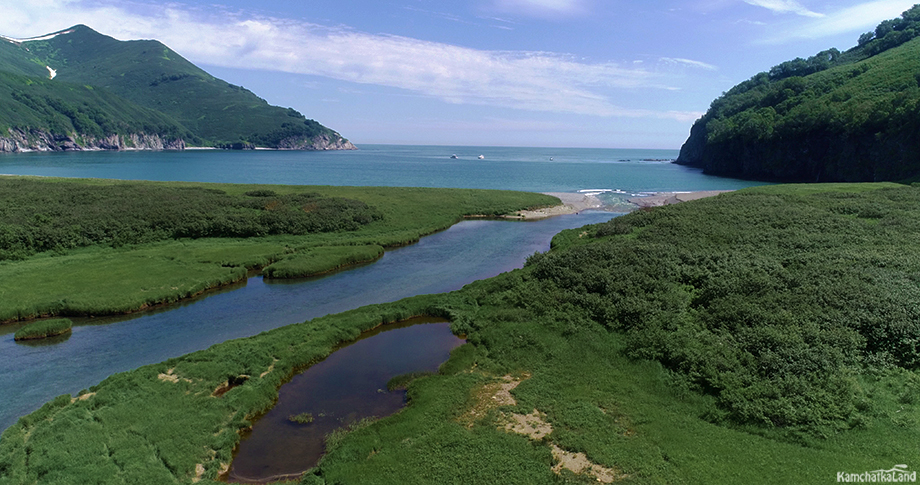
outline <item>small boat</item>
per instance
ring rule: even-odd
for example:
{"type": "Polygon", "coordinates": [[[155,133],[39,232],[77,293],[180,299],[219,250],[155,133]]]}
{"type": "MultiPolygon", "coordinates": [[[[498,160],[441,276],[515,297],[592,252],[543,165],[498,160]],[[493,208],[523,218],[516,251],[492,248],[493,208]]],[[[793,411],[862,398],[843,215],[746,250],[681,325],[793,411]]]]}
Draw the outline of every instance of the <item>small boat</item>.
{"type": "Polygon", "coordinates": [[[458,159],[458,156],[455,154],[453,154],[449,157],[452,159],[458,159]]]}
{"type": "Polygon", "coordinates": [[[478,158],[479,159],[481,160],[484,159],[484,155],[479,155],[478,158]]]}
{"type": "Polygon", "coordinates": [[[549,159],[550,161],[554,161],[554,157],[550,157],[549,159]]]}

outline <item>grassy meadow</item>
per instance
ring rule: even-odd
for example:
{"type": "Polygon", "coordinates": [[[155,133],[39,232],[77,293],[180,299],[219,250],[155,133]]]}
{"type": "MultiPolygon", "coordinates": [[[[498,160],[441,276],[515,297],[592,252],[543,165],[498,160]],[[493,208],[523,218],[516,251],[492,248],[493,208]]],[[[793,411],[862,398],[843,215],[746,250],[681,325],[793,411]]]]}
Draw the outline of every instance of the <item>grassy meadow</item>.
{"type": "Polygon", "coordinates": [[[214,481],[228,466],[240,432],[274,404],[278,387],[296,372],[372,327],[422,314],[450,318],[454,332],[466,335],[468,343],[454,350],[437,374],[414,376],[408,382],[408,407],[389,418],[365,421],[328,437],[325,458],[298,481],[305,484],[378,483],[595,483],[614,479],[626,483],[835,483],[837,472],[858,473],[906,464],[914,471],[920,460],[915,443],[920,442],[919,306],[920,188],[891,184],[760,187],[677,205],[637,211],[606,223],[560,233],[550,253],[533,255],[523,269],[479,281],[452,293],[420,296],[314,319],[113,376],[76,396],[62,395],[6,430],[0,439],[0,484],[113,483],[186,483],[214,481]],[[542,434],[522,435],[514,420],[527,416],[545,426],[542,434]],[[593,467],[576,473],[556,465],[566,457],[578,456],[593,467]],[[229,382],[241,384],[217,396],[229,382]]]}
{"type": "Polygon", "coordinates": [[[499,215],[528,207],[558,204],[555,197],[520,192],[454,189],[281,186],[65,179],[25,177],[0,177],[0,290],[0,323],[53,315],[74,316],[124,313],[197,295],[206,290],[242,280],[250,269],[266,268],[266,274],[274,278],[307,276],[378,258],[384,248],[414,243],[422,236],[447,228],[467,215],[499,215]]]}

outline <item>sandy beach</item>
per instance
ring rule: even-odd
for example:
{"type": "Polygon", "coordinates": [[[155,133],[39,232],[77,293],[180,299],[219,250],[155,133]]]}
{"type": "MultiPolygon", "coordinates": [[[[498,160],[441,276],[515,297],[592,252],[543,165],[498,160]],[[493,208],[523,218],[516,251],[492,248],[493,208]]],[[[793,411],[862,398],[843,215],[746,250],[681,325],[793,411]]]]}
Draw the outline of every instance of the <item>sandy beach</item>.
{"type": "Polygon", "coordinates": [[[530,220],[541,219],[561,215],[572,214],[589,209],[599,209],[603,207],[603,202],[594,195],[587,195],[579,193],[569,193],[547,192],[543,194],[554,196],[560,199],[563,205],[529,211],[519,211],[515,213],[520,215],[514,215],[504,216],[508,218],[530,220]]]}
{"type": "MultiPolygon", "coordinates": [[[[561,215],[577,213],[584,210],[603,210],[605,206],[604,202],[594,195],[590,194],[576,193],[544,192],[544,194],[554,196],[560,199],[562,204],[557,206],[529,211],[519,211],[512,215],[503,216],[512,219],[534,220],[561,215]]],[[[633,205],[632,210],[642,208],[662,206],[714,196],[731,190],[715,190],[713,191],[676,192],[660,192],[652,195],[631,197],[625,200],[633,205]]],[[[619,206],[617,212],[622,211],[623,207],[619,206]]]]}

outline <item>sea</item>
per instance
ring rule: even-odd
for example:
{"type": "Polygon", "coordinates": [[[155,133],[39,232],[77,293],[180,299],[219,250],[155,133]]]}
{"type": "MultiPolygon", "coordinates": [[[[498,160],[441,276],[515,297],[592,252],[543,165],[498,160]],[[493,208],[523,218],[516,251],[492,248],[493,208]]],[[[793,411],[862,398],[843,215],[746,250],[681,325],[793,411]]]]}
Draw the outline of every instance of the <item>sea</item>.
{"type": "Polygon", "coordinates": [[[548,250],[551,237],[562,230],[605,221],[621,214],[622,198],[664,191],[735,190],[760,183],[704,175],[699,170],[670,163],[679,152],[672,150],[375,145],[360,145],[358,151],[240,151],[188,150],[181,152],[140,151],[0,154],[0,174],[140,180],[355,186],[403,186],[499,189],[546,192],[606,191],[608,210],[589,211],[532,222],[469,220],[426,238],[413,245],[388,251],[378,262],[316,278],[277,282],[254,276],[242,283],[172,306],[115,318],[76,319],[72,333],[43,343],[14,343],[13,334],[21,325],[0,325],[0,431],[59,394],[72,394],[96,384],[112,374],[199,350],[229,339],[254,335],[266,330],[370,304],[388,302],[415,295],[456,290],[468,283],[521,267],[529,255],[548,250]]]}

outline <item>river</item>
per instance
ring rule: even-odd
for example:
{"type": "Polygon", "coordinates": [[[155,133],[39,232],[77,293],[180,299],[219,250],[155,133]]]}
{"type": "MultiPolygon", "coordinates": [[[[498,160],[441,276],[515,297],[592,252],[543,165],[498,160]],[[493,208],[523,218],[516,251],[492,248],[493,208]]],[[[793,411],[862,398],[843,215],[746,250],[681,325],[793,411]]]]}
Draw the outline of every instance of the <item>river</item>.
{"type": "MultiPolygon", "coordinates": [[[[254,276],[246,283],[170,307],[119,318],[76,319],[72,334],[47,345],[25,345],[12,341],[17,325],[0,326],[0,430],[55,396],[90,387],[112,374],[205,348],[225,340],[253,335],[273,328],[374,303],[394,301],[409,296],[455,290],[468,283],[522,266],[527,256],[548,249],[551,237],[561,230],[609,220],[616,213],[587,211],[580,214],[529,222],[465,221],[407,247],[390,250],[378,262],[318,278],[270,283],[254,276]]],[[[416,147],[376,145],[354,152],[112,152],[0,155],[0,173],[53,176],[216,182],[500,188],[520,190],[569,192],[587,188],[618,188],[628,191],[739,189],[756,183],[706,176],[697,171],[658,160],[676,157],[676,151],[467,147],[416,147]],[[447,158],[457,152],[457,160],[447,158]]]]}

